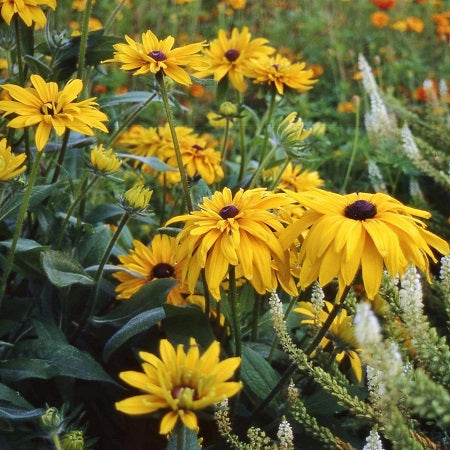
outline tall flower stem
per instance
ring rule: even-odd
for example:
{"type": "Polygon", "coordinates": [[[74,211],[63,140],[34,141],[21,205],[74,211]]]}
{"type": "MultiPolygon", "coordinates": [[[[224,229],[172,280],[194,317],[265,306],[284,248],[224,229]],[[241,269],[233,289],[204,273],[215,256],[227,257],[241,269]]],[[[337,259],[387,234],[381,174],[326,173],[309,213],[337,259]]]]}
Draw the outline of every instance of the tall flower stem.
{"type": "Polygon", "coordinates": [[[185,198],[185,202],[188,212],[193,212],[193,207],[192,200],[190,194],[187,178],[177,137],[175,127],[173,116],[171,111],[167,91],[164,80],[164,74],[160,71],[156,73],[156,78],[159,84],[161,93],[162,100],[170,130],[175,152],[177,162],[183,188],[185,198]]]}
{"type": "Polygon", "coordinates": [[[126,0],[121,0],[116,6],[107,19],[104,26],[104,31],[105,35],[106,35],[112,25],[113,21],[124,5],[126,0]]]}
{"type": "Polygon", "coordinates": [[[360,117],[360,101],[356,102],[355,123],[355,132],[351,156],[348,164],[347,169],[341,189],[341,192],[344,193],[346,192],[346,188],[348,183],[353,166],[356,155],[357,148],[359,139],[360,117]]]}
{"type": "Polygon", "coordinates": [[[241,336],[240,319],[239,304],[237,295],[236,282],[235,266],[230,265],[229,270],[229,284],[228,299],[230,306],[231,310],[232,320],[234,331],[235,351],[235,355],[240,357],[242,352],[241,345],[241,336]]]}
{"type": "Polygon", "coordinates": [[[269,127],[274,111],[275,107],[276,89],[274,86],[272,86],[269,103],[269,107],[266,121],[265,125],[264,138],[260,156],[259,159],[261,165],[264,160],[267,149],[269,138],[269,127]]]}
{"type": "Polygon", "coordinates": [[[62,446],[60,441],[58,433],[52,433],[51,435],[51,439],[54,445],[56,450],[62,450],[62,446]]]}
{"type": "Polygon", "coordinates": [[[228,142],[230,125],[230,121],[227,117],[225,127],[223,135],[223,139],[221,153],[221,160],[222,168],[225,174],[226,164],[225,166],[226,153],[228,142]]]}
{"type": "MultiPolygon", "coordinates": [[[[66,227],[73,212],[75,208],[85,196],[90,189],[94,186],[98,179],[97,176],[86,185],[84,189],[82,188],[78,196],[74,200],[70,206],[67,212],[63,222],[60,229],[58,236],[56,240],[55,248],[58,249],[61,247],[62,240],[64,233],[66,227]]],[[[85,182],[84,179],[81,183],[82,187],[83,186],[85,182]]]]}
{"type": "Polygon", "coordinates": [[[19,82],[20,86],[23,86],[25,82],[25,74],[22,57],[22,53],[21,36],[20,30],[19,15],[15,13],[14,22],[14,27],[16,42],[16,53],[18,70],[19,78],[19,82]]]}
{"type": "MultiPolygon", "coordinates": [[[[238,182],[242,180],[244,176],[245,167],[247,162],[246,146],[245,137],[245,125],[243,117],[239,116],[239,125],[240,147],[240,152],[241,156],[240,165],[240,169],[238,178],[238,182]]],[[[239,110],[241,110],[241,106],[243,102],[242,94],[238,93],[239,110]]]]}
{"type": "Polygon", "coordinates": [[[11,244],[3,270],[3,274],[0,286],[0,308],[6,289],[7,281],[12,268],[15,251],[17,246],[17,242],[20,236],[25,216],[26,216],[28,205],[31,197],[32,189],[34,185],[39,166],[39,164],[42,154],[41,152],[37,152],[35,159],[33,163],[27,185],[19,212],[18,218],[15,226],[11,244]]]}
{"type": "Polygon", "coordinates": [[[265,157],[259,165],[252,178],[250,183],[249,188],[250,189],[254,188],[259,179],[259,177],[278,149],[278,146],[274,146],[265,157]]]}
{"type": "Polygon", "coordinates": [[[67,128],[65,132],[63,137],[63,141],[61,145],[61,148],[59,152],[58,159],[53,176],[51,182],[52,184],[57,182],[57,181],[59,177],[64,160],[66,149],[67,151],[68,142],[70,134],[70,129],[67,128]]]}
{"type": "Polygon", "coordinates": [[[100,262],[94,277],[95,284],[92,290],[87,303],[84,314],[81,319],[78,327],[73,337],[72,342],[75,342],[78,337],[84,329],[88,320],[95,312],[97,305],[101,282],[104,268],[110,256],[111,252],[121,233],[130,218],[130,214],[126,211],[121,218],[116,230],[113,235],[106,249],[100,262]]]}
{"type": "Polygon", "coordinates": [[[254,304],[252,322],[251,336],[251,340],[255,342],[257,340],[258,334],[258,324],[261,306],[262,296],[259,294],[254,293],[254,304]]]}
{"type": "Polygon", "coordinates": [[[84,77],[85,75],[85,61],[87,46],[88,37],[89,29],[89,21],[91,16],[93,0],[87,0],[85,8],[83,15],[81,31],[80,44],[80,49],[79,53],[78,62],[77,78],[82,79],[83,81],[83,86],[85,83],[84,77]]]}
{"type": "MultiPolygon", "coordinates": [[[[333,321],[344,306],[344,301],[351,287],[347,285],[342,294],[335,303],[332,310],[326,320],[305,351],[308,356],[314,351],[328,331],[333,321]]],[[[291,363],[282,375],[279,381],[265,399],[254,409],[253,414],[255,415],[264,410],[275,397],[284,387],[289,381],[294,372],[298,369],[296,363],[291,363]]]]}

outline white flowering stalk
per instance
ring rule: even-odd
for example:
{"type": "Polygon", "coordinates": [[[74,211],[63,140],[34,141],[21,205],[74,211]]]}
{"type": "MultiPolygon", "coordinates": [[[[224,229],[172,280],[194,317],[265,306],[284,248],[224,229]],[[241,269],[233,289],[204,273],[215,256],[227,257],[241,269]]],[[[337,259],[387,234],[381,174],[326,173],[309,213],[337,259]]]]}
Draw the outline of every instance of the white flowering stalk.
{"type": "Polygon", "coordinates": [[[317,281],[313,283],[311,297],[311,302],[317,315],[323,308],[325,304],[325,295],[319,283],[317,281]]]}
{"type": "Polygon", "coordinates": [[[378,433],[375,429],[372,429],[369,435],[366,440],[366,443],[362,450],[383,450],[382,442],[378,433]]]}
{"type": "Polygon", "coordinates": [[[438,103],[438,99],[436,93],[434,89],[433,82],[431,79],[425,79],[423,83],[423,87],[427,101],[431,102],[432,103],[438,103]]]}
{"type": "Polygon", "coordinates": [[[372,160],[369,160],[368,165],[368,172],[370,181],[376,193],[377,192],[387,193],[387,188],[385,182],[377,164],[372,160]]]}
{"type": "Polygon", "coordinates": [[[359,53],[358,60],[358,65],[363,77],[362,80],[364,88],[369,95],[377,91],[377,84],[375,79],[373,75],[371,67],[363,55],[359,53]]]}
{"type": "Polygon", "coordinates": [[[450,255],[441,258],[440,280],[440,284],[443,291],[444,295],[447,299],[450,298],[450,255]]]}
{"type": "Polygon", "coordinates": [[[278,449],[283,450],[294,450],[294,437],[292,429],[288,421],[284,417],[278,428],[277,437],[279,442],[278,445],[278,449]]]}
{"type": "Polygon", "coordinates": [[[447,102],[448,89],[446,81],[444,79],[440,79],[438,84],[439,92],[440,102],[445,105],[447,102]]]}
{"type": "Polygon", "coordinates": [[[369,365],[368,364],[366,368],[367,386],[371,401],[375,407],[381,407],[382,404],[382,400],[386,393],[386,388],[384,380],[384,374],[379,370],[369,365]]]}
{"type": "Polygon", "coordinates": [[[411,197],[417,202],[425,203],[425,199],[423,193],[418,182],[416,178],[412,177],[411,176],[409,183],[409,190],[411,197]]]}
{"type": "Polygon", "coordinates": [[[410,266],[401,278],[401,288],[399,291],[399,305],[403,312],[403,318],[409,328],[413,328],[422,315],[423,307],[423,297],[422,286],[420,280],[420,275],[414,266],[410,266]]]}
{"type": "Polygon", "coordinates": [[[354,320],[354,330],[358,345],[363,350],[362,353],[366,354],[367,359],[371,359],[371,355],[375,355],[382,344],[381,328],[377,319],[368,302],[362,302],[356,306],[356,312],[354,320]]]}

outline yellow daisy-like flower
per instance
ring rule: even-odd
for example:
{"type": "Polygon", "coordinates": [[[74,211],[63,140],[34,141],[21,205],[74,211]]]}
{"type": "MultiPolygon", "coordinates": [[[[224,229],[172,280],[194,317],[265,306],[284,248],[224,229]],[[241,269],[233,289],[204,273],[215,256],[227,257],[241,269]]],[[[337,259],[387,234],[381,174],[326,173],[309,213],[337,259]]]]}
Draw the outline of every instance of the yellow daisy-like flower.
{"type": "Polygon", "coordinates": [[[241,358],[234,357],[219,361],[220,343],[215,340],[201,356],[198,345],[192,337],[187,353],[180,343],[176,348],[167,340],[163,339],[160,343],[160,358],[150,353],[140,351],[139,355],[144,362],[142,366],[144,373],[135,371],[126,371],[119,374],[120,378],[130,385],[142,390],[145,394],[131,397],[116,403],[116,409],[127,414],[134,415],[148,414],[160,410],[169,410],[162,419],[160,425],[160,434],[167,434],[172,431],[179,419],[187,427],[194,430],[198,429],[198,421],[195,411],[204,409],[236,394],[242,389],[242,382],[226,381],[231,378],[241,362],[241,358]]]}
{"type": "Polygon", "coordinates": [[[248,76],[253,79],[253,82],[259,84],[266,84],[270,86],[274,85],[279,95],[283,95],[285,86],[299,92],[304,92],[311,89],[317,81],[314,77],[314,72],[310,69],[305,69],[306,63],[293,63],[287,58],[278,54],[272,57],[267,56],[252,60],[249,68],[248,76]]]}
{"type": "Polygon", "coordinates": [[[36,28],[43,28],[46,23],[46,16],[39,6],[47,6],[54,10],[56,7],[56,0],[0,0],[0,13],[5,22],[10,25],[12,19],[15,14],[18,14],[21,19],[28,27],[32,27],[33,21],[36,25],[36,28]]]}
{"type": "Polygon", "coordinates": [[[156,235],[153,239],[150,246],[146,246],[141,242],[137,240],[133,241],[133,249],[126,255],[118,256],[120,263],[122,263],[117,266],[128,270],[115,272],[112,276],[121,282],[115,289],[118,294],[116,299],[129,299],[145,285],[154,280],[164,278],[172,278],[180,282],[169,292],[167,299],[168,303],[176,305],[182,305],[187,303],[184,299],[189,293],[186,286],[181,281],[181,274],[183,263],[176,260],[176,249],[177,247],[176,238],[165,235],[156,235]]]}
{"type": "Polygon", "coordinates": [[[308,191],[322,186],[324,182],[320,177],[317,171],[302,170],[302,165],[293,166],[290,161],[280,176],[280,168],[276,167],[266,172],[264,178],[275,179],[273,180],[279,179],[279,184],[275,187],[280,190],[289,189],[298,192],[308,191]]]}
{"type": "Polygon", "coordinates": [[[142,43],[137,42],[128,36],[125,36],[127,43],[120,43],[113,46],[115,50],[114,58],[103,62],[117,62],[122,64],[121,69],[127,71],[132,71],[134,75],[140,75],[150,73],[156,74],[160,72],[177,82],[184,85],[188,85],[192,84],[189,74],[179,66],[188,66],[196,70],[204,68],[205,62],[205,58],[199,53],[202,49],[204,44],[203,42],[188,45],[173,49],[174,41],[174,37],[170,36],[163,40],[159,40],[152,31],[149,30],[142,34],[142,43]]]}
{"type": "Polygon", "coordinates": [[[136,185],[131,188],[124,193],[121,200],[122,207],[131,214],[136,213],[142,212],[146,210],[152,197],[153,191],[149,189],[142,185],[136,185]]]}
{"type": "MultiPolygon", "coordinates": [[[[288,256],[282,249],[275,233],[284,229],[279,219],[272,211],[290,202],[285,194],[276,194],[262,188],[252,189],[245,191],[241,189],[233,196],[230,188],[224,188],[223,192],[215,192],[211,199],[204,198],[199,210],[170,219],[166,225],[181,221],[186,222],[184,228],[178,235],[179,247],[179,258],[185,260],[183,270],[183,279],[187,278],[190,291],[193,292],[201,270],[204,267],[209,290],[215,299],[220,300],[220,285],[226,276],[230,265],[239,266],[237,272],[243,276],[261,293],[275,289],[277,284],[276,274],[272,266],[273,261],[285,261],[288,256]]],[[[278,264],[279,270],[283,269],[283,264],[278,264]]],[[[289,273],[289,267],[284,271],[289,273]]]]}
{"type": "Polygon", "coordinates": [[[53,82],[46,83],[40,75],[31,75],[30,80],[33,88],[25,88],[12,84],[5,84],[1,86],[15,100],[0,100],[0,111],[4,111],[3,117],[13,114],[17,116],[6,124],[12,128],[18,129],[30,126],[37,125],[35,136],[35,141],[38,151],[42,151],[48,141],[52,128],[59,137],[65,132],[66,128],[90,136],[94,135],[93,128],[99,129],[107,133],[107,129],[103,123],[108,120],[107,116],[96,108],[95,98],[89,98],[78,103],[74,101],[83,89],[83,83],[80,79],[70,80],[60,92],[57,84],[53,82]]]}
{"type": "MultiPolygon", "coordinates": [[[[336,359],[339,364],[347,358],[357,379],[359,383],[362,378],[362,369],[360,357],[357,352],[359,351],[355,335],[354,336],[353,316],[347,314],[346,310],[342,309],[333,321],[328,330],[327,337],[322,338],[319,344],[324,350],[331,345],[336,349],[336,359]]],[[[334,306],[330,302],[326,301],[323,310],[317,311],[310,302],[298,302],[299,307],[293,311],[306,316],[310,318],[301,320],[301,324],[309,324],[319,327],[323,326],[334,306]]]]}
{"type": "Polygon", "coordinates": [[[116,172],[120,170],[122,165],[122,161],[118,157],[113,151],[111,147],[109,150],[104,149],[103,145],[99,145],[94,147],[91,151],[90,155],[90,159],[91,165],[95,172],[99,172],[105,174],[111,174],[116,172]]]}
{"type": "Polygon", "coordinates": [[[414,216],[427,219],[431,215],[425,211],[412,208],[385,194],[356,193],[341,195],[316,189],[308,192],[288,194],[309,209],[300,219],[289,226],[281,233],[280,240],[284,248],[288,248],[300,234],[309,229],[300,250],[300,287],[305,288],[318,279],[322,287],[337,277],[341,291],[352,283],[360,267],[362,271],[362,279],[368,296],[371,300],[378,293],[384,266],[392,277],[403,275],[411,263],[428,274],[428,258],[436,261],[432,248],[445,255],[449,254],[449,246],[445,241],[427,230],[425,224],[414,216]]]}
{"type": "Polygon", "coordinates": [[[7,140],[4,138],[0,140],[0,181],[6,181],[15,177],[19,175],[24,172],[27,168],[23,164],[26,158],[25,154],[14,155],[11,151],[11,147],[7,145],[7,140]]]}
{"type": "Polygon", "coordinates": [[[247,27],[243,27],[241,32],[236,28],[233,29],[229,38],[224,30],[219,30],[218,38],[210,42],[209,49],[204,49],[204,53],[210,64],[210,66],[196,73],[196,76],[203,77],[213,75],[215,80],[219,81],[228,76],[233,86],[240,92],[246,91],[246,84],[244,77],[248,76],[249,64],[252,58],[258,58],[263,56],[272,54],[275,50],[274,48],[267,46],[268,40],[263,38],[252,39],[247,27]]]}

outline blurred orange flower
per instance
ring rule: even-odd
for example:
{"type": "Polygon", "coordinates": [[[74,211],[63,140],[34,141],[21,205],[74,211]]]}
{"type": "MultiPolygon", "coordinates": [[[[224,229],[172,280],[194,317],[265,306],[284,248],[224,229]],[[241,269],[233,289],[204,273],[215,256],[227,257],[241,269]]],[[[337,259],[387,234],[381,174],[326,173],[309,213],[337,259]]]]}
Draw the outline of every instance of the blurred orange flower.
{"type": "Polygon", "coordinates": [[[389,22],[389,16],[385,13],[381,11],[373,12],[370,16],[370,20],[373,25],[378,28],[381,28],[386,26],[389,22]]]}
{"type": "Polygon", "coordinates": [[[412,31],[418,33],[422,33],[423,31],[425,26],[423,21],[422,20],[418,18],[413,16],[410,16],[406,18],[407,29],[408,31],[412,31]]]}
{"type": "Polygon", "coordinates": [[[392,9],[395,5],[395,0],[370,0],[372,4],[374,4],[378,9],[383,10],[387,10],[392,9]]]}

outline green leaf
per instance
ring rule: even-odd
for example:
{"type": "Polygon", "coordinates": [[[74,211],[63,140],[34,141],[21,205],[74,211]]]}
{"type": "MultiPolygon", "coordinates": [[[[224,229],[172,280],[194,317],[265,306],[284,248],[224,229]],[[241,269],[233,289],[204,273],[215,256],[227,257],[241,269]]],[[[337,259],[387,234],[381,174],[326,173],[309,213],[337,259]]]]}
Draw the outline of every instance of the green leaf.
{"type": "Polygon", "coordinates": [[[44,410],[42,409],[25,410],[17,408],[11,408],[0,406],[0,418],[3,419],[14,420],[18,420],[33,419],[40,416],[44,413],[44,410]]]}
{"type": "Polygon", "coordinates": [[[107,96],[103,97],[99,100],[99,104],[101,108],[116,106],[122,104],[133,103],[142,104],[146,102],[146,101],[154,95],[156,102],[158,98],[154,93],[143,91],[134,91],[128,93],[117,95],[107,96]]]}
{"type": "Polygon", "coordinates": [[[198,437],[196,432],[186,427],[180,422],[177,425],[165,450],[176,450],[180,448],[184,449],[195,450],[201,449],[198,441],[198,437]]]}
{"type": "Polygon", "coordinates": [[[45,79],[49,76],[51,72],[51,68],[49,66],[39,59],[33,56],[28,55],[24,55],[24,59],[30,70],[33,74],[37,74],[41,76],[45,79]]]}
{"type": "Polygon", "coordinates": [[[129,339],[142,332],[148,330],[165,318],[165,312],[162,306],[154,309],[141,313],[131,319],[110,338],[105,345],[103,352],[103,357],[105,361],[108,361],[112,354],[129,339]]]}
{"type": "Polygon", "coordinates": [[[280,376],[262,356],[247,346],[245,344],[242,349],[242,361],[241,372],[245,390],[250,399],[255,399],[262,400],[268,395],[280,379],[280,376]]]}
{"type": "Polygon", "coordinates": [[[195,208],[199,205],[197,204],[203,203],[203,199],[204,197],[209,198],[211,198],[212,194],[210,189],[206,183],[203,179],[200,179],[196,184],[192,186],[191,191],[191,196],[194,207],[195,208]]]}
{"type": "Polygon", "coordinates": [[[38,320],[36,319],[32,320],[35,330],[37,334],[38,338],[45,340],[51,340],[52,342],[67,343],[66,337],[60,328],[51,320],[47,318],[41,318],[38,320]]]}
{"type": "Polygon", "coordinates": [[[0,382],[0,400],[3,404],[7,403],[13,405],[22,409],[30,409],[34,407],[22,397],[17,391],[12,389],[6,385],[0,382]]]}
{"type": "Polygon", "coordinates": [[[89,212],[85,220],[90,223],[95,223],[102,222],[109,218],[118,216],[123,215],[124,211],[122,208],[117,205],[109,204],[100,204],[95,206],[93,210],[89,212]]]}
{"type": "Polygon", "coordinates": [[[161,306],[165,303],[168,294],[176,285],[178,281],[172,278],[164,278],[160,279],[155,279],[147,284],[128,300],[123,300],[115,309],[103,316],[99,317],[94,317],[93,322],[100,324],[109,324],[115,322],[122,322],[139,313],[148,310],[161,306]]]}
{"type": "MultiPolygon", "coordinates": [[[[16,249],[15,248],[16,253],[23,252],[34,250],[39,250],[47,248],[48,247],[43,246],[37,242],[33,240],[24,238],[19,238],[17,242],[16,249]]],[[[12,240],[11,238],[10,240],[0,241],[0,245],[5,247],[7,248],[11,248],[12,240]]]]}
{"type": "Polygon", "coordinates": [[[59,369],[52,364],[50,364],[39,359],[22,358],[13,359],[4,361],[0,361],[0,377],[6,381],[19,381],[25,379],[35,378],[44,379],[49,379],[59,375],[59,369]]]}
{"type": "Polygon", "coordinates": [[[32,359],[39,360],[44,364],[54,367],[58,376],[64,376],[78,379],[114,383],[110,376],[104,370],[100,364],[88,353],[80,350],[73,346],[64,343],[48,341],[47,339],[28,339],[18,343],[15,350],[18,355],[23,358],[28,357],[32,359]]]}
{"type": "Polygon", "coordinates": [[[94,284],[94,280],[87,274],[79,263],[71,257],[63,252],[51,250],[46,250],[42,256],[42,264],[45,272],[51,283],[58,287],[64,287],[78,283],[85,285],[90,285],[94,284]]]}
{"type": "Polygon", "coordinates": [[[165,163],[156,157],[143,157],[126,153],[119,153],[118,156],[125,158],[133,159],[138,160],[156,170],[162,172],[166,172],[168,171],[175,172],[179,170],[165,163]]]}

